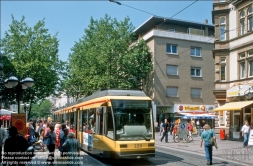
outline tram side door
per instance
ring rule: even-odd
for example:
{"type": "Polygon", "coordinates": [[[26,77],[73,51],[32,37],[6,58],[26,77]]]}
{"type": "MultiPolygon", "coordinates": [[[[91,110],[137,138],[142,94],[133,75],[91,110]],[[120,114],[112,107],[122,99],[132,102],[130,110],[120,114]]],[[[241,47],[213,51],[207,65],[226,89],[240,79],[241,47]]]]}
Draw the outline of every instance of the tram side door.
{"type": "Polygon", "coordinates": [[[102,154],[102,150],[103,151],[105,147],[103,146],[105,146],[104,139],[106,131],[106,115],[107,109],[106,109],[107,107],[106,106],[102,106],[102,107],[97,108],[97,118],[96,127],[97,125],[96,133],[99,135],[98,148],[101,152],[102,154]]]}

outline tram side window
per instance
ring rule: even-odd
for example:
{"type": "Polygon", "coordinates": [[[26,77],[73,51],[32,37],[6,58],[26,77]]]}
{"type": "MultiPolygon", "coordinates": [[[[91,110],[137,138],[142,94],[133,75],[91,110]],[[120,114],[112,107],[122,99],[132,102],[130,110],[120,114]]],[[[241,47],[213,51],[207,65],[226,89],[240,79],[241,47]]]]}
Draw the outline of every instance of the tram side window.
{"type": "Polygon", "coordinates": [[[91,130],[93,134],[94,132],[95,134],[96,128],[96,109],[90,109],[88,112],[88,117],[89,123],[88,121],[89,125],[88,123],[88,129],[87,132],[90,133],[88,131],[91,130]]]}
{"type": "Polygon", "coordinates": [[[82,111],[82,127],[84,132],[86,132],[88,129],[88,125],[89,127],[88,121],[87,110],[83,110],[85,111],[82,111]]]}
{"type": "Polygon", "coordinates": [[[74,112],[71,112],[70,115],[70,124],[74,124],[74,112]]]}
{"type": "Polygon", "coordinates": [[[79,122],[79,131],[82,132],[83,131],[83,127],[82,123],[83,125],[82,120],[82,115],[83,111],[79,111],[79,119],[78,120],[80,121],[77,122],[77,126],[79,122]]]}
{"type": "Polygon", "coordinates": [[[107,127],[104,128],[107,128],[107,133],[104,134],[108,135],[106,136],[112,139],[114,139],[113,126],[113,116],[112,118],[113,115],[112,114],[111,107],[108,108],[107,123],[107,127]]]}

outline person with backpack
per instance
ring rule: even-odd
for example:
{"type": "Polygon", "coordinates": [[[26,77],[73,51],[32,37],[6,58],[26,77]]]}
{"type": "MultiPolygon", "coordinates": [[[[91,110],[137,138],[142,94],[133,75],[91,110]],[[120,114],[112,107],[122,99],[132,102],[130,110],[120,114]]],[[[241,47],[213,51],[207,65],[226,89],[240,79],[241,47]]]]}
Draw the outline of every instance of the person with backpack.
{"type": "Polygon", "coordinates": [[[26,152],[28,148],[28,141],[22,136],[18,134],[18,131],[16,127],[15,126],[11,126],[8,130],[9,130],[9,135],[10,137],[5,140],[4,149],[4,162],[8,162],[10,166],[11,165],[24,166],[27,164],[24,162],[31,161],[25,158],[29,157],[23,152],[26,152]],[[17,153],[20,152],[22,153],[17,153]],[[24,158],[26,159],[21,159],[24,158]]]}

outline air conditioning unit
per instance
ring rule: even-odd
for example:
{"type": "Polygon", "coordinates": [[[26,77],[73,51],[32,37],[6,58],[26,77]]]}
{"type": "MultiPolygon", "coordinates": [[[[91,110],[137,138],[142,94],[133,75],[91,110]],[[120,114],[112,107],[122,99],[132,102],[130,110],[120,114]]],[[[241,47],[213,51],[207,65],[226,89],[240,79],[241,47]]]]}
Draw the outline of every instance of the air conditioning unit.
{"type": "Polygon", "coordinates": [[[220,70],[219,69],[215,69],[215,72],[218,73],[219,73],[220,70]]]}
{"type": "Polygon", "coordinates": [[[188,33],[192,35],[195,35],[204,36],[204,30],[191,28],[188,28],[188,33]]]}

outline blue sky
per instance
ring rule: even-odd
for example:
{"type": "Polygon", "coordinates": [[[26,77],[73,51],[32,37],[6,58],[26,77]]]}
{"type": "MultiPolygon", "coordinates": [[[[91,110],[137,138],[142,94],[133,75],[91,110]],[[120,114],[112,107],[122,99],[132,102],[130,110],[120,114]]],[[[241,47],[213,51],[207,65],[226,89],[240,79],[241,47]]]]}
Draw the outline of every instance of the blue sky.
{"type": "MultiPolygon", "coordinates": [[[[122,20],[128,16],[135,27],[139,26],[153,15],[151,15],[122,5],[118,5],[105,0],[103,1],[0,1],[1,5],[1,38],[4,38],[4,32],[8,30],[11,23],[11,14],[13,14],[15,19],[21,20],[22,16],[25,16],[25,20],[29,26],[33,26],[40,20],[45,19],[46,26],[45,27],[49,29],[49,33],[53,35],[58,32],[58,38],[60,42],[59,51],[59,58],[66,61],[71,50],[76,40],[77,42],[84,34],[84,30],[88,27],[91,16],[96,19],[102,18],[107,14],[113,18],[117,18],[117,20],[122,20]]],[[[183,1],[178,1],[118,1],[124,4],[160,16],[169,18],[193,2],[193,0],[183,1]]],[[[173,18],[197,22],[205,22],[203,21],[208,18],[209,24],[212,24],[211,15],[213,0],[203,0],[197,2],[173,18]]]]}

